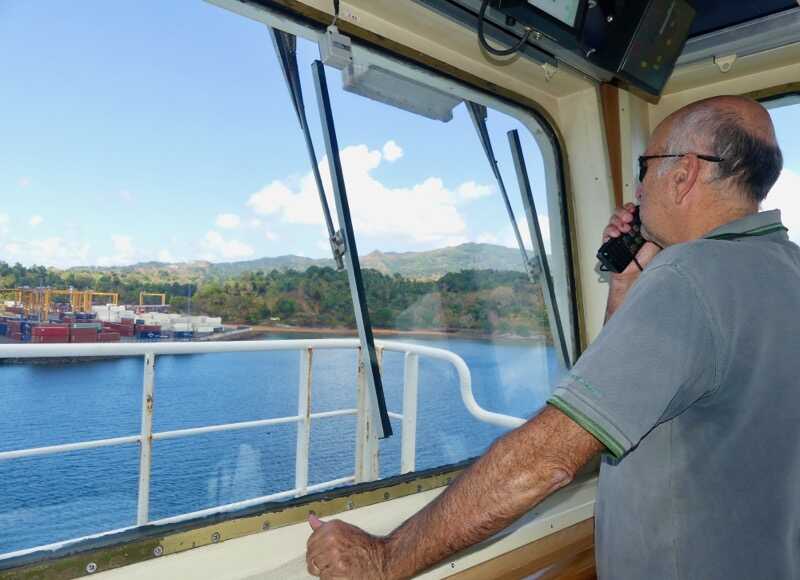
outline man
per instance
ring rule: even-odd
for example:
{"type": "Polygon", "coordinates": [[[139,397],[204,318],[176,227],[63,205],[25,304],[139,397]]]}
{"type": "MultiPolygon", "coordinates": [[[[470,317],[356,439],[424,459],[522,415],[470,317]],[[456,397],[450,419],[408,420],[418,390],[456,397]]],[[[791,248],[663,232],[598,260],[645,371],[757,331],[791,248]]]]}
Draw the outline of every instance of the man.
{"type": "MultiPolygon", "coordinates": [[[[406,578],[506,527],[551,493],[569,483],[582,465],[604,450],[596,507],[596,550],[600,579],[673,579],[800,578],[800,393],[794,359],[800,346],[800,248],[789,242],[778,211],[758,213],[759,204],[777,179],[783,163],[769,115],[757,102],[738,97],[715,97],[682,108],[658,126],[640,163],[640,185],[637,192],[646,243],[623,274],[611,275],[606,326],[554,392],[542,413],[500,439],[438,498],[386,537],[375,537],[343,522],[322,522],[312,515],[307,560],[310,573],[326,578],[406,578]]],[[[629,232],[633,206],[617,209],[604,233],[604,239],[629,232]]]]}

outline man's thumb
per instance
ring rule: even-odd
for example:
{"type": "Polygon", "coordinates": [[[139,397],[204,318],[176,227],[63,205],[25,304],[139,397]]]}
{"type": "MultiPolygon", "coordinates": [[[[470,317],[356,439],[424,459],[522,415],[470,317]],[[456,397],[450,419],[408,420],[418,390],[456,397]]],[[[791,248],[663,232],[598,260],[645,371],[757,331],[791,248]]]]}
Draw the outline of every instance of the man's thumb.
{"type": "Polygon", "coordinates": [[[322,526],[324,522],[321,521],[316,515],[312,513],[312,514],[309,515],[308,521],[312,529],[316,531],[318,529],[322,526]]]}

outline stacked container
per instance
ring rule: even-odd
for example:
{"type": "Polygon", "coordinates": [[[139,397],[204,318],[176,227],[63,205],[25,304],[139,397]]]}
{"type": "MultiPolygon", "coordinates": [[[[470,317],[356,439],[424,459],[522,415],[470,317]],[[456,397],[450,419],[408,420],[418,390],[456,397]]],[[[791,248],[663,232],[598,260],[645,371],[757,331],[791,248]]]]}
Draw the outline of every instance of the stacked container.
{"type": "Polygon", "coordinates": [[[97,342],[98,332],[97,328],[93,326],[89,327],[83,327],[77,324],[72,324],[70,342],[77,343],[92,343],[97,342]]]}
{"type": "Polygon", "coordinates": [[[70,329],[68,325],[56,325],[45,325],[37,326],[32,329],[32,342],[37,343],[63,343],[70,342],[70,329]]]}

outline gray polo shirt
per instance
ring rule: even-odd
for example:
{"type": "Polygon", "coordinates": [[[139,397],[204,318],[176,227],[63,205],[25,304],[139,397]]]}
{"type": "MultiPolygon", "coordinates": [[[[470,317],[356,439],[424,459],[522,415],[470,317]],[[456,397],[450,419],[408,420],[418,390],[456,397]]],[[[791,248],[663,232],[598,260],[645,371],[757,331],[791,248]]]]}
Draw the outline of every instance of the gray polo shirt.
{"type": "Polygon", "coordinates": [[[664,249],[645,269],[625,301],[548,400],[601,440],[610,453],[603,455],[596,508],[596,552],[600,580],[697,579],[800,579],[800,294],[800,247],[789,241],[777,210],[752,215],[714,230],[705,238],[664,249]]]}

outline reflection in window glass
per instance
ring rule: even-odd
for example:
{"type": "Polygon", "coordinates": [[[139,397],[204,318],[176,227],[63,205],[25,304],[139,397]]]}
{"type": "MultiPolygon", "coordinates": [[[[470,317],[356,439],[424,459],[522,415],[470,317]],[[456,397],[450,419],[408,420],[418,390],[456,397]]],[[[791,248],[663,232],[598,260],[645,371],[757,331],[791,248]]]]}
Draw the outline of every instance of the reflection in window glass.
{"type": "MultiPolygon", "coordinates": [[[[464,103],[454,108],[452,121],[442,123],[345,92],[335,84],[333,104],[344,169],[372,324],[378,337],[442,348],[459,354],[469,365],[476,400],[487,410],[527,417],[543,405],[560,372],[541,287],[528,278],[501,194],[464,103]],[[347,114],[357,110],[360,120],[347,114]]],[[[459,400],[457,376],[447,366],[427,360],[420,368],[420,398],[417,437],[418,469],[463,460],[481,453],[502,430],[474,419],[459,400]]],[[[553,244],[549,234],[549,209],[541,154],[527,127],[514,118],[490,109],[487,121],[493,145],[523,239],[532,258],[531,242],[506,134],[511,128],[520,131],[548,254],[553,244]]],[[[383,375],[390,411],[402,411],[402,360],[389,355],[384,358],[383,375]]],[[[382,442],[382,475],[398,474],[398,441],[382,442]]],[[[329,79],[338,76],[337,71],[328,69],[329,79]]],[[[393,427],[400,433],[400,420],[394,420],[393,427]]]]}
{"type": "MultiPolygon", "coordinates": [[[[201,3],[115,2],[111,18],[106,4],[92,1],[68,6],[7,2],[0,23],[0,50],[11,57],[0,61],[5,115],[0,116],[0,186],[12,202],[0,209],[0,342],[65,342],[34,325],[67,328],[67,335],[94,341],[325,338],[357,335],[346,273],[335,270],[305,147],[265,26],[201,3]]],[[[451,350],[467,361],[477,402],[488,410],[525,417],[542,405],[559,372],[540,288],[527,279],[502,200],[463,104],[448,123],[436,122],[342,91],[338,70],[327,71],[372,322],[379,337],[451,350]]],[[[0,553],[136,524],[139,457],[137,445],[29,459],[0,460],[0,553]]],[[[143,365],[140,357],[77,362],[49,361],[0,365],[4,411],[0,419],[0,452],[138,434],[140,429],[143,365]]],[[[290,423],[154,442],[149,518],[162,518],[291,490],[295,484],[297,425],[290,423]]],[[[297,351],[159,357],[155,383],[154,432],[297,415],[301,364],[297,351]]],[[[310,429],[309,486],[353,476],[356,466],[357,357],[353,349],[313,351],[311,412],[348,410],[350,414],[314,420],[310,429]]],[[[454,463],[479,454],[503,429],[474,420],[460,400],[457,375],[449,363],[420,357],[416,470],[454,463]]],[[[548,252],[563,252],[564,240],[550,238],[549,219],[560,220],[556,191],[545,192],[545,162],[526,125],[491,108],[487,123],[523,237],[531,250],[505,132],[520,129],[548,252]]],[[[312,42],[298,38],[298,57],[309,121],[326,184],[329,178],[309,65],[319,52],[312,42]]],[[[389,410],[402,413],[404,354],[384,351],[382,373],[389,410]]],[[[397,436],[380,443],[380,477],[401,473],[400,424],[393,419],[397,436]]],[[[566,288],[563,266],[554,276],[566,288]]]]}

